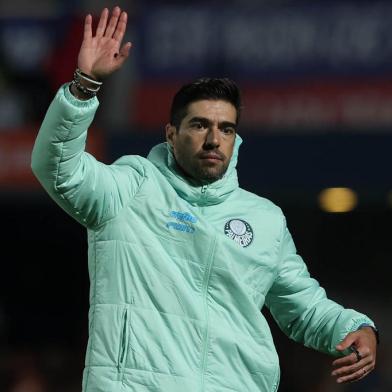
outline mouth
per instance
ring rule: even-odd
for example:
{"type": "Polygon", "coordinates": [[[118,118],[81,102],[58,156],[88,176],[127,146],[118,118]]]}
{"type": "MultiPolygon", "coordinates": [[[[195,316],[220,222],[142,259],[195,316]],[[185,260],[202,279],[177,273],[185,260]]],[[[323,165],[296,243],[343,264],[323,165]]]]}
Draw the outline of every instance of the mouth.
{"type": "Polygon", "coordinates": [[[203,160],[212,162],[223,161],[223,157],[219,154],[217,153],[210,152],[206,153],[203,153],[198,157],[203,160]]]}

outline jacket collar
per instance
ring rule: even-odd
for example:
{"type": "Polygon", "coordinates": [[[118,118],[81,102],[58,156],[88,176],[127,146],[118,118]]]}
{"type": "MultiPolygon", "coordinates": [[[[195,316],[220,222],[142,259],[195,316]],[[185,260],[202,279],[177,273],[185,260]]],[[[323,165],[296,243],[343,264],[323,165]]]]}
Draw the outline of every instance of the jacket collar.
{"type": "Polygon", "coordinates": [[[237,133],[232,157],[225,175],[219,180],[207,185],[202,186],[185,177],[178,171],[176,162],[170,145],[167,142],[159,144],[152,148],[147,158],[154,164],[167,179],[176,191],[179,196],[187,201],[192,205],[203,206],[218,204],[226,200],[229,196],[238,186],[238,180],[236,168],[238,157],[238,151],[242,141],[241,137],[237,133]]]}

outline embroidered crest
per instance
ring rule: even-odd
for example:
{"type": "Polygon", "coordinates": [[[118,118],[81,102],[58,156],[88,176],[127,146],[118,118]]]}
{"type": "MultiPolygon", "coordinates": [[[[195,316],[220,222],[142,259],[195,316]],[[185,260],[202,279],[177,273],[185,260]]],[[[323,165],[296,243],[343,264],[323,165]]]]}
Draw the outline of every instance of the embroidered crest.
{"type": "Polygon", "coordinates": [[[225,224],[224,231],[228,237],[236,242],[243,247],[247,247],[252,243],[254,235],[252,227],[246,221],[239,219],[231,219],[225,224]]]}

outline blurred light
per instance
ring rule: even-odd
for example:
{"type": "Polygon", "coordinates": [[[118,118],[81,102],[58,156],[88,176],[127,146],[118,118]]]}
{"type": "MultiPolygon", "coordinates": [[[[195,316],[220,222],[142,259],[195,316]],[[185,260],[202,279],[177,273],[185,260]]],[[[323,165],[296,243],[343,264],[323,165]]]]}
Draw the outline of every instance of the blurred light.
{"type": "Polygon", "coordinates": [[[327,212],[338,213],[348,212],[353,210],[357,206],[358,200],[357,194],[352,190],[348,188],[337,187],[335,188],[327,188],[320,192],[319,197],[319,202],[321,209],[327,212]]]}

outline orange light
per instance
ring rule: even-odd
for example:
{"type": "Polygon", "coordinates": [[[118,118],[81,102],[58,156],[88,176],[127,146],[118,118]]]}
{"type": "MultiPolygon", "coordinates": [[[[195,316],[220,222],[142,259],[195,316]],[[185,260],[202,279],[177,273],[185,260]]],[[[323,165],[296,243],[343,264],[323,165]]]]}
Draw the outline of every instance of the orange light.
{"type": "Polygon", "coordinates": [[[339,187],[333,188],[328,188],[321,191],[318,198],[321,209],[327,212],[336,213],[342,213],[352,211],[356,207],[358,203],[358,199],[357,195],[353,190],[349,188],[339,187]]]}

